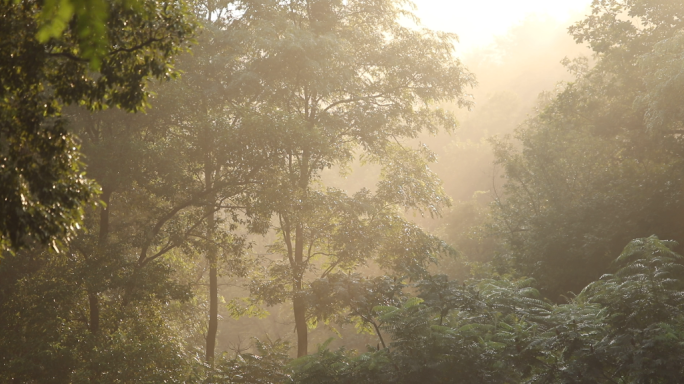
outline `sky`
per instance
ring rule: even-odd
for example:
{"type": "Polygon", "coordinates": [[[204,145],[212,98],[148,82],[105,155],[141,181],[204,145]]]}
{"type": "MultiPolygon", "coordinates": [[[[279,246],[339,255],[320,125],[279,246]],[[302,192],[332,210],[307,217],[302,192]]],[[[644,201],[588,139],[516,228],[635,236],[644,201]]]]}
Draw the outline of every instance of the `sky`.
{"type": "Polygon", "coordinates": [[[465,52],[477,46],[489,45],[497,35],[505,35],[510,28],[525,19],[528,15],[549,16],[561,23],[570,23],[570,19],[577,19],[585,13],[592,0],[472,0],[468,1],[446,0],[413,0],[418,7],[416,13],[424,26],[430,29],[456,33],[459,37],[460,42],[457,47],[459,51],[465,52]]]}

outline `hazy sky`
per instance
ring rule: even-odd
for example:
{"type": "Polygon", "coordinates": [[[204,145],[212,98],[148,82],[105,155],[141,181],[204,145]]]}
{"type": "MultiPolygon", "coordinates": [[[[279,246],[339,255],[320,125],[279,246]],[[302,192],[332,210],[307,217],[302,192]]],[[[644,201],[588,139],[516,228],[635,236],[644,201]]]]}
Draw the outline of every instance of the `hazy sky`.
{"type": "Polygon", "coordinates": [[[448,0],[413,0],[418,7],[417,13],[423,25],[431,29],[457,33],[460,39],[459,50],[466,51],[478,45],[486,45],[493,42],[494,36],[505,34],[510,27],[518,23],[530,14],[545,15],[552,17],[560,22],[569,23],[569,20],[585,14],[585,10],[590,4],[592,0],[472,0],[468,1],[448,0]]]}

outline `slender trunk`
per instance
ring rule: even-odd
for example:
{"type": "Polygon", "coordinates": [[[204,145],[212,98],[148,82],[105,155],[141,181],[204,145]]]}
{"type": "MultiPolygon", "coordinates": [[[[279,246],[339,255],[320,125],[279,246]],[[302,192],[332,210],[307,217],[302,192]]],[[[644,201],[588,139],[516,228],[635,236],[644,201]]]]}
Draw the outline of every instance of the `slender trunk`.
{"type": "Polygon", "coordinates": [[[383,349],[385,349],[387,348],[381,333],[380,330],[379,326],[373,321],[371,321],[371,322],[382,345],[383,349]]]}
{"type": "Polygon", "coordinates": [[[294,312],[297,336],[297,357],[307,356],[308,352],[307,348],[308,346],[308,333],[305,315],[306,313],[306,307],[303,296],[296,294],[293,300],[293,308],[294,312]]]}
{"type": "MultiPolygon", "coordinates": [[[[295,230],[295,236],[294,259],[295,264],[293,273],[294,279],[294,288],[293,307],[297,337],[297,356],[301,357],[308,354],[308,331],[306,321],[306,303],[305,303],[302,290],[305,266],[304,263],[304,246],[305,242],[303,216],[302,214],[298,218],[295,230]]],[[[301,196],[301,205],[306,201],[306,194],[309,182],[309,165],[310,157],[308,149],[303,151],[302,158],[302,162],[300,168],[300,176],[299,185],[301,196]]]]}
{"type": "MultiPolygon", "coordinates": [[[[216,338],[218,326],[218,298],[217,265],[217,250],[214,242],[215,220],[214,205],[214,197],[209,195],[206,207],[207,213],[207,231],[208,247],[206,256],[209,264],[209,317],[206,341],[206,360],[213,368],[214,364],[216,338]]],[[[206,129],[205,134],[205,155],[204,166],[205,185],[208,191],[213,187],[214,170],[211,147],[211,134],[210,129],[206,129]]]]}
{"type": "Polygon", "coordinates": [[[294,279],[295,277],[294,286],[293,308],[297,335],[297,356],[301,357],[308,354],[308,331],[306,321],[306,305],[302,296],[303,264],[303,248],[304,243],[303,232],[303,227],[302,223],[298,223],[296,227],[295,236],[295,249],[294,256],[295,262],[294,279]]]}
{"type": "MultiPolygon", "coordinates": [[[[207,250],[207,260],[209,264],[209,316],[206,343],[205,359],[213,369],[214,365],[216,340],[218,325],[218,292],[217,269],[217,251],[214,243],[215,217],[213,206],[214,196],[208,196],[207,210],[209,210],[207,217],[207,238],[209,242],[209,246],[207,250]]],[[[205,157],[204,169],[205,175],[205,184],[208,191],[213,187],[213,173],[214,169],[212,159],[211,130],[205,127],[205,141],[204,145],[205,157]]],[[[209,1],[208,11],[206,17],[209,22],[214,14],[214,9],[209,1]]]]}
{"type": "MultiPolygon", "coordinates": [[[[216,247],[211,243],[208,250],[209,274],[209,319],[206,343],[206,361],[213,365],[217,331],[218,325],[218,292],[217,269],[217,256],[216,247]]],[[[208,219],[209,225],[207,237],[212,241],[214,226],[214,215],[212,212],[208,219]]]]}
{"type": "MultiPolygon", "coordinates": [[[[100,211],[100,224],[98,240],[97,258],[103,257],[109,231],[110,196],[112,192],[110,187],[103,186],[102,200],[104,204],[100,211]]],[[[89,313],[89,328],[91,333],[95,334],[99,332],[100,326],[100,313],[98,291],[90,284],[88,284],[87,291],[88,291],[89,313]]]]}

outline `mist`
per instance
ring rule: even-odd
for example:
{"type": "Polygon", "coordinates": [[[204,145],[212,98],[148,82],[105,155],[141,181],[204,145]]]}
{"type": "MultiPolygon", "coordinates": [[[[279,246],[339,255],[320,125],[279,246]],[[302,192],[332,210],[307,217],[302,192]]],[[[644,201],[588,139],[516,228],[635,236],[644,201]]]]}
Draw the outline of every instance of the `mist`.
{"type": "Polygon", "coordinates": [[[449,32],[430,29],[444,18],[426,3],[427,12],[399,0],[324,0],[196,2],[139,0],[118,4],[86,0],[82,9],[64,0],[53,2],[20,1],[0,4],[0,285],[0,382],[17,383],[555,383],[678,382],[683,375],[684,341],[684,222],[684,108],[684,2],[642,0],[594,2],[566,19],[569,7],[526,9],[532,3],[507,4],[486,20],[447,24],[449,32]],[[500,31],[490,39],[483,30],[500,31]]]}

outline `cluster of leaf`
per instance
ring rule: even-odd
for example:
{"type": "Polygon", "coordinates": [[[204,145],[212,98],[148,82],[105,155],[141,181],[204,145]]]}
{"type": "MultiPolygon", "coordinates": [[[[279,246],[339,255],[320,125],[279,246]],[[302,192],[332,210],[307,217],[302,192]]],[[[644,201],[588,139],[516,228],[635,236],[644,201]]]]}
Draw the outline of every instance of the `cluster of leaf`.
{"type": "Polygon", "coordinates": [[[457,383],[676,383],[684,373],[681,362],[684,357],[684,315],[682,311],[684,280],[684,258],[670,250],[676,244],[651,237],[633,240],[615,262],[621,267],[614,275],[606,275],[591,284],[568,304],[555,305],[540,299],[530,280],[487,279],[470,284],[459,284],[440,275],[417,283],[418,295],[397,305],[377,306],[373,310],[391,341],[386,348],[372,348],[369,352],[358,355],[344,350],[333,352],[322,346],[315,354],[293,361],[294,381],[298,383],[457,383]]]}
{"type": "Polygon", "coordinates": [[[255,353],[238,353],[230,360],[225,352],[217,361],[205,383],[231,383],[260,384],[283,383],[293,383],[291,375],[292,371],[288,364],[291,359],[289,355],[290,344],[279,340],[272,341],[270,340],[264,341],[254,338],[254,345],[255,353]]]}
{"type": "MultiPolygon", "coordinates": [[[[185,47],[194,27],[184,4],[179,1],[111,2],[106,22],[100,17],[89,18],[87,9],[74,10],[82,16],[72,18],[74,4],[65,0],[57,7],[54,1],[10,1],[0,1],[0,136],[0,246],[4,249],[19,249],[34,240],[57,247],[61,240],[68,240],[80,226],[86,204],[96,196],[97,188],[85,175],[76,137],[69,130],[61,112],[65,105],[79,105],[94,111],[111,106],[134,112],[145,107],[148,94],[146,83],[149,78],[166,79],[175,76],[171,58],[185,47]],[[56,34],[42,38],[37,37],[45,21],[46,13],[57,12],[54,20],[67,16],[56,34]],[[106,46],[103,52],[93,53],[81,43],[85,40],[98,40],[101,33],[106,46]],[[99,62],[95,68],[90,65],[95,55],[99,62]],[[68,5],[72,13],[63,13],[68,5]]],[[[97,7],[104,5],[97,1],[77,2],[97,7]]]]}
{"type": "Polygon", "coordinates": [[[591,14],[569,30],[578,43],[587,43],[596,52],[596,60],[592,67],[586,57],[564,62],[577,79],[561,87],[558,92],[542,95],[537,115],[530,119],[517,131],[515,138],[520,144],[504,139],[495,143],[497,162],[502,166],[506,183],[503,193],[496,199],[494,231],[505,238],[507,249],[500,253],[498,261],[523,275],[537,278],[544,295],[555,300],[571,291],[577,292],[604,273],[610,272],[612,257],[631,239],[653,235],[682,242],[684,232],[679,213],[683,208],[684,164],[682,154],[682,71],[684,60],[684,4],[676,1],[609,0],[593,2],[591,14]]]}

